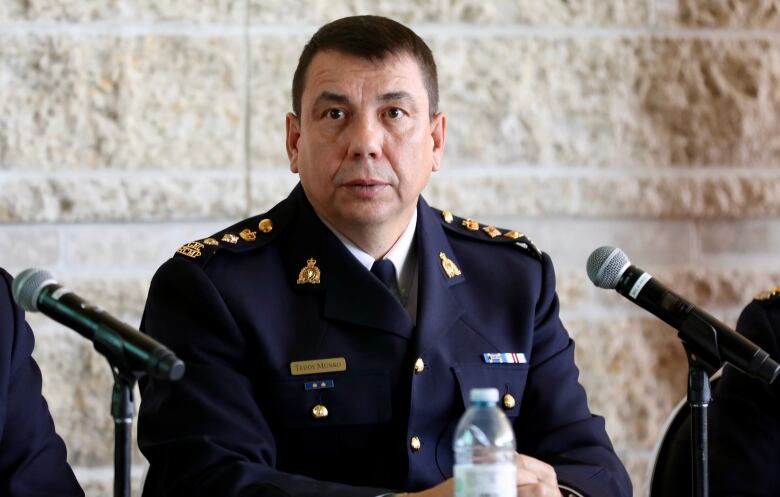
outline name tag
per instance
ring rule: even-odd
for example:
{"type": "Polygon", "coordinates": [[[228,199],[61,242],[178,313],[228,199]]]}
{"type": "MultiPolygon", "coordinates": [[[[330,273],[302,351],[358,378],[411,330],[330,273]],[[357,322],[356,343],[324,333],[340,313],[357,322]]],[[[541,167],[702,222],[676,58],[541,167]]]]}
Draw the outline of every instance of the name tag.
{"type": "Polygon", "coordinates": [[[303,361],[295,361],[290,363],[291,374],[295,376],[299,375],[316,374],[331,372],[338,372],[346,370],[346,361],[344,357],[338,357],[334,358],[328,358],[303,361]]]}

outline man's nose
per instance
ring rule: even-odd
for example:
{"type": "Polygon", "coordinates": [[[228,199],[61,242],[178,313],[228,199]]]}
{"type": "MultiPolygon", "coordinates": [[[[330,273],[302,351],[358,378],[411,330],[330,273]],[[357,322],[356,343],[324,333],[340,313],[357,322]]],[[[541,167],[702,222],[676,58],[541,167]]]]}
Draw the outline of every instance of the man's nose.
{"type": "Polygon", "coordinates": [[[382,153],[382,143],[384,131],[381,125],[376,118],[368,115],[359,115],[351,124],[348,135],[349,142],[348,149],[348,153],[351,158],[356,159],[367,158],[376,159],[380,157],[382,153]]]}

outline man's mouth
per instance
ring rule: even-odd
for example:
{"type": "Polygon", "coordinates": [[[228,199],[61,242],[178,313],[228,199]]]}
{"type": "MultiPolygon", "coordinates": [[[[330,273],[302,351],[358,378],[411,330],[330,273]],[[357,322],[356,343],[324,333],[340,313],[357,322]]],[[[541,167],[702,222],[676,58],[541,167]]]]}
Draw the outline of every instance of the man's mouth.
{"type": "Polygon", "coordinates": [[[390,185],[385,182],[380,180],[366,179],[350,180],[342,185],[356,195],[370,197],[378,194],[390,185]]]}

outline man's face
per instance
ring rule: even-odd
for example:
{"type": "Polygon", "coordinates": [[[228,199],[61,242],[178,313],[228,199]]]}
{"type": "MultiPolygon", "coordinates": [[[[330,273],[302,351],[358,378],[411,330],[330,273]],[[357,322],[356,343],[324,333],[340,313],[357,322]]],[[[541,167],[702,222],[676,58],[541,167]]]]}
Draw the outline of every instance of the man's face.
{"type": "Polygon", "coordinates": [[[318,214],[340,231],[348,236],[356,230],[377,230],[381,234],[399,234],[406,227],[417,201],[431,174],[441,166],[446,126],[444,114],[429,115],[428,97],[418,64],[413,57],[405,54],[390,55],[377,62],[333,51],[322,51],[314,56],[308,69],[301,101],[301,116],[287,115],[287,149],[292,171],[298,173],[305,192],[318,214]]]}

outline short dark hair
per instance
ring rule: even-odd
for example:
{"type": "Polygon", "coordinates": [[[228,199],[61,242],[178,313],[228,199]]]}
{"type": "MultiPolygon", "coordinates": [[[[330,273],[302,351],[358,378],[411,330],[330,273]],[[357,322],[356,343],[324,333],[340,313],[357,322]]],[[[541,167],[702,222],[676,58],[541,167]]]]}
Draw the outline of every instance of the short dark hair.
{"type": "Polygon", "coordinates": [[[307,70],[317,52],[331,50],[379,62],[389,55],[407,54],[413,56],[419,65],[429,100],[429,111],[432,116],[438,109],[438,86],[436,65],[430,49],[424,41],[408,27],[388,18],[370,15],[347,17],[333,21],[321,27],[312,37],[303,49],[293,78],[292,93],[293,112],[300,117],[301,111],[301,102],[307,70]]]}

